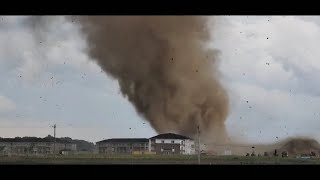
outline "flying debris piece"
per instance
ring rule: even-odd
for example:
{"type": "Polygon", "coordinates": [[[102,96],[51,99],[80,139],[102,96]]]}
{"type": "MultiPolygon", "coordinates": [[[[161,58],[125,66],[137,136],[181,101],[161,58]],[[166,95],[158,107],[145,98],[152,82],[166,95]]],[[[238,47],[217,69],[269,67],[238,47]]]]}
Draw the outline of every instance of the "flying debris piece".
{"type": "Polygon", "coordinates": [[[247,101],[246,101],[247,103],[249,102],[247,101]]]}
{"type": "Polygon", "coordinates": [[[250,105],[249,108],[252,108],[250,105]]]}
{"type": "Polygon", "coordinates": [[[242,74],[245,75],[245,73],[242,74]]]}
{"type": "Polygon", "coordinates": [[[21,78],[23,76],[20,75],[19,77],[21,78]]]}
{"type": "Polygon", "coordinates": [[[195,71],[198,72],[198,70],[195,71]]]}
{"type": "Polygon", "coordinates": [[[241,119],[242,119],[241,115],[240,118],[241,119]]]}
{"type": "Polygon", "coordinates": [[[269,39],[268,36],[267,39],[269,39]]]}
{"type": "Polygon", "coordinates": [[[53,79],[53,77],[50,78],[53,79]]]}
{"type": "Polygon", "coordinates": [[[279,138],[277,137],[276,137],[277,139],[279,138]]]}
{"type": "Polygon", "coordinates": [[[41,95],[40,98],[42,98],[41,95]]]}
{"type": "Polygon", "coordinates": [[[270,63],[265,63],[268,65],[270,65],[270,63]]]}
{"type": "Polygon", "coordinates": [[[242,33],[241,31],[240,33],[242,33]]]}

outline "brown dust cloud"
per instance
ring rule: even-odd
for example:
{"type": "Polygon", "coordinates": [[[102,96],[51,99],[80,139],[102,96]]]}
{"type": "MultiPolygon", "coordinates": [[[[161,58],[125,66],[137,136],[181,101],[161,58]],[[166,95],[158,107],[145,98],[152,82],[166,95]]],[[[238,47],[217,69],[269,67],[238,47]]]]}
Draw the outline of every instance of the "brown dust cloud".
{"type": "Polygon", "coordinates": [[[118,80],[121,92],[134,106],[138,114],[148,121],[152,127],[159,133],[173,132],[192,137],[197,136],[197,126],[199,126],[202,138],[212,141],[224,142],[227,137],[225,122],[229,109],[228,94],[219,80],[217,58],[218,53],[214,50],[208,49],[206,45],[210,38],[207,22],[207,17],[197,16],[82,16],[77,18],[81,24],[89,46],[89,54],[107,74],[118,80]]]}

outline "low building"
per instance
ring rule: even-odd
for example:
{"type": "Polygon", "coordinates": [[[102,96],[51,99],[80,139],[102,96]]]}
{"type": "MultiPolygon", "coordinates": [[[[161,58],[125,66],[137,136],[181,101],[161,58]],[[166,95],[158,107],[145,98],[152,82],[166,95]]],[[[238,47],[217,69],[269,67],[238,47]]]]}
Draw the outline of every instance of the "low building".
{"type": "Polygon", "coordinates": [[[9,148],[5,146],[0,146],[0,155],[9,155],[9,148]]]}
{"type": "Polygon", "coordinates": [[[144,152],[148,152],[148,139],[144,138],[115,138],[113,139],[107,139],[96,143],[98,148],[99,153],[104,154],[139,154],[139,152],[143,153],[144,152]]]}
{"type": "Polygon", "coordinates": [[[195,142],[191,138],[184,136],[176,134],[171,133],[167,133],[165,134],[160,134],[149,139],[149,151],[154,152],[157,154],[186,154],[190,155],[191,154],[195,154],[195,142]]]}
{"type": "Polygon", "coordinates": [[[50,154],[54,152],[54,146],[57,154],[60,150],[65,149],[67,149],[71,151],[76,151],[76,145],[66,141],[59,140],[55,143],[47,138],[39,138],[32,137],[28,138],[0,138],[0,153],[5,155],[8,154],[18,154],[16,155],[22,154],[20,155],[27,154],[50,154]]]}

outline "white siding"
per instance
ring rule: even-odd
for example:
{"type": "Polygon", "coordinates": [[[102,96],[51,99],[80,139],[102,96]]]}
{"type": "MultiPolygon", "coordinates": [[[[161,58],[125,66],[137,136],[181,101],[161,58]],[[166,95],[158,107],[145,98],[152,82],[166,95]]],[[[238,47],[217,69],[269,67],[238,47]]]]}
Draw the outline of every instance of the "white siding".
{"type": "Polygon", "coordinates": [[[193,140],[186,140],[185,143],[185,154],[195,154],[195,144],[193,140]]]}
{"type": "Polygon", "coordinates": [[[169,144],[171,144],[173,140],[174,142],[174,144],[180,144],[180,150],[181,154],[186,154],[190,155],[191,154],[195,154],[195,145],[193,140],[188,139],[184,140],[186,139],[181,140],[183,139],[155,139],[155,143],[158,144],[163,142],[169,144]]]}
{"type": "Polygon", "coordinates": [[[156,138],[155,143],[162,143],[163,140],[165,144],[166,143],[171,144],[173,140],[174,142],[174,144],[181,144],[181,141],[184,141],[180,139],[157,139],[156,138]]]}

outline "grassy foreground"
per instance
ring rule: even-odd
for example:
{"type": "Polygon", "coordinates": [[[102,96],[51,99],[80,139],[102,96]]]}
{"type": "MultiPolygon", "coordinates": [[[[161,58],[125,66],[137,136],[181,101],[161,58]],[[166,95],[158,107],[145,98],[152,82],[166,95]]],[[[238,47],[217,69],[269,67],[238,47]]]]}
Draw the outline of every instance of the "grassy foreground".
{"type": "MultiPolygon", "coordinates": [[[[13,156],[9,157],[5,156],[0,156],[0,164],[198,164],[197,156],[175,155],[111,155],[88,154],[86,155],[77,155],[55,156],[57,157],[49,156],[13,156]]],[[[218,164],[243,165],[256,165],[289,164],[320,164],[320,158],[306,159],[289,158],[273,157],[256,157],[234,156],[207,156],[203,155],[201,158],[201,164],[209,164],[213,165],[218,164]]]]}

